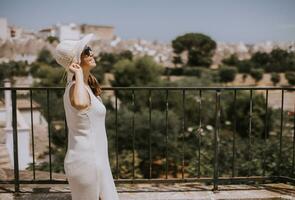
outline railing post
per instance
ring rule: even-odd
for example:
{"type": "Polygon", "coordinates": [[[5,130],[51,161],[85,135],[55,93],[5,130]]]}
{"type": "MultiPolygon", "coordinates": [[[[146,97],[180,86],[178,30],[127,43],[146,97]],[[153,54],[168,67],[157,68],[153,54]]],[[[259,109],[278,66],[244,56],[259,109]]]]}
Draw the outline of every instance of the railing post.
{"type": "Polygon", "coordinates": [[[282,89],[281,96],[281,110],[280,114],[281,112],[280,123],[280,127],[279,144],[279,150],[278,163],[278,167],[277,172],[278,170],[278,176],[281,177],[281,172],[280,174],[281,169],[282,157],[282,149],[283,141],[282,143],[283,137],[284,121],[284,89],[282,89]]]}
{"type": "Polygon", "coordinates": [[[295,157],[295,104],[294,106],[293,121],[293,139],[292,152],[293,156],[292,154],[292,170],[291,177],[295,178],[294,177],[294,173],[295,157]]]}
{"type": "Polygon", "coordinates": [[[218,189],[218,178],[219,168],[218,164],[219,154],[219,135],[220,117],[220,98],[221,92],[218,88],[216,91],[216,100],[215,115],[215,119],[214,144],[214,173],[213,182],[214,186],[213,187],[213,191],[219,190],[218,189]]]}
{"type": "Polygon", "coordinates": [[[17,195],[20,191],[19,186],[19,172],[18,155],[18,142],[17,125],[17,120],[16,95],[16,89],[12,89],[12,118],[13,136],[13,143],[14,161],[14,180],[15,192],[17,195]]]}

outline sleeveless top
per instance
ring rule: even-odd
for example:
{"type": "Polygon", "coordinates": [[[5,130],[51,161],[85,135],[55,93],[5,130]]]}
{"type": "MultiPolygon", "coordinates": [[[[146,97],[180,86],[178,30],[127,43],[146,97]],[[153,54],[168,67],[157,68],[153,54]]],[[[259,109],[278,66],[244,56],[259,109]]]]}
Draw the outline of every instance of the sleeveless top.
{"type": "Polygon", "coordinates": [[[72,81],[67,84],[63,98],[66,117],[68,128],[68,148],[64,162],[65,164],[69,164],[78,160],[91,161],[96,161],[98,165],[99,163],[102,164],[101,162],[108,161],[108,152],[107,137],[105,127],[105,121],[106,109],[103,103],[101,98],[99,96],[95,96],[90,87],[85,84],[85,87],[90,97],[90,104],[87,108],[80,110],[76,109],[70,102],[70,88],[76,81],[72,81]]]}

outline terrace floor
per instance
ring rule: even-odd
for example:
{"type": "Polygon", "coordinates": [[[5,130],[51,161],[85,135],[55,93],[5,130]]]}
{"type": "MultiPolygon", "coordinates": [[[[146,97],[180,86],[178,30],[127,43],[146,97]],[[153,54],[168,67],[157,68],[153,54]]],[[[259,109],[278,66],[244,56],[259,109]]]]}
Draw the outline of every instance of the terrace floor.
{"type": "MultiPolygon", "coordinates": [[[[120,199],[121,200],[193,200],[238,199],[249,199],[253,200],[264,199],[295,199],[295,186],[280,183],[272,184],[248,185],[219,185],[219,191],[215,192],[212,191],[212,185],[206,185],[198,183],[183,183],[167,184],[163,183],[143,184],[116,184],[120,199]]],[[[14,190],[14,185],[0,185],[0,200],[70,200],[71,198],[69,187],[68,185],[43,185],[21,185],[21,192],[19,196],[17,196],[12,193],[7,193],[8,190],[14,190]],[[41,193],[31,192],[35,188],[50,187],[50,192],[41,193]]]]}

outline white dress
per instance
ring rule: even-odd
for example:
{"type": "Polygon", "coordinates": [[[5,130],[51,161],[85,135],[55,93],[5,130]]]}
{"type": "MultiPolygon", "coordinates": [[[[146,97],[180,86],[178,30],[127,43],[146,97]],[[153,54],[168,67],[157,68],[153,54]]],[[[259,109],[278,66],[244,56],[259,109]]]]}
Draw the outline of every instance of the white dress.
{"type": "Polygon", "coordinates": [[[105,121],[106,109],[100,97],[99,96],[95,96],[90,87],[85,84],[86,87],[91,100],[91,104],[87,109],[79,110],[71,105],[69,92],[72,85],[76,81],[72,81],[67,84],[63,98],[66,117],[68,128],[68,147],[64,162],[64,167],[71,191],[72,200],[99,200],[99,195],[104,200],[117,200],[119,199],[113,178],[109,162],[107,137],[105,127],[105,121]]]}

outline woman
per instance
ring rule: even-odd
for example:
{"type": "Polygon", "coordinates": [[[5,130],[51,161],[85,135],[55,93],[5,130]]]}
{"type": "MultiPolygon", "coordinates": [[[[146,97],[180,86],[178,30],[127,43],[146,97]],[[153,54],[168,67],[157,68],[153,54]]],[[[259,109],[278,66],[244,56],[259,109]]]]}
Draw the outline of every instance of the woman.
{"type": "Polygon", "coordinates": [[[68,148],[64,162],[64,167],[71,191],[72,199],[75,200],[106,200],[115,200],[119,199],[114,182],[109,162],[107,138],[105,127],[105,121],[106,109],[100,97],[101,89],[95,77],[90,72],[96,65],[91,48],[87,44],[92,38],[94,34],[89,34],[80,40],[63,40],[56,48],[55,57],[57,62],[65,68],[67,73],[67,83],[63,98],[67,124],[69,132],[68,137],[68,148]]]}

